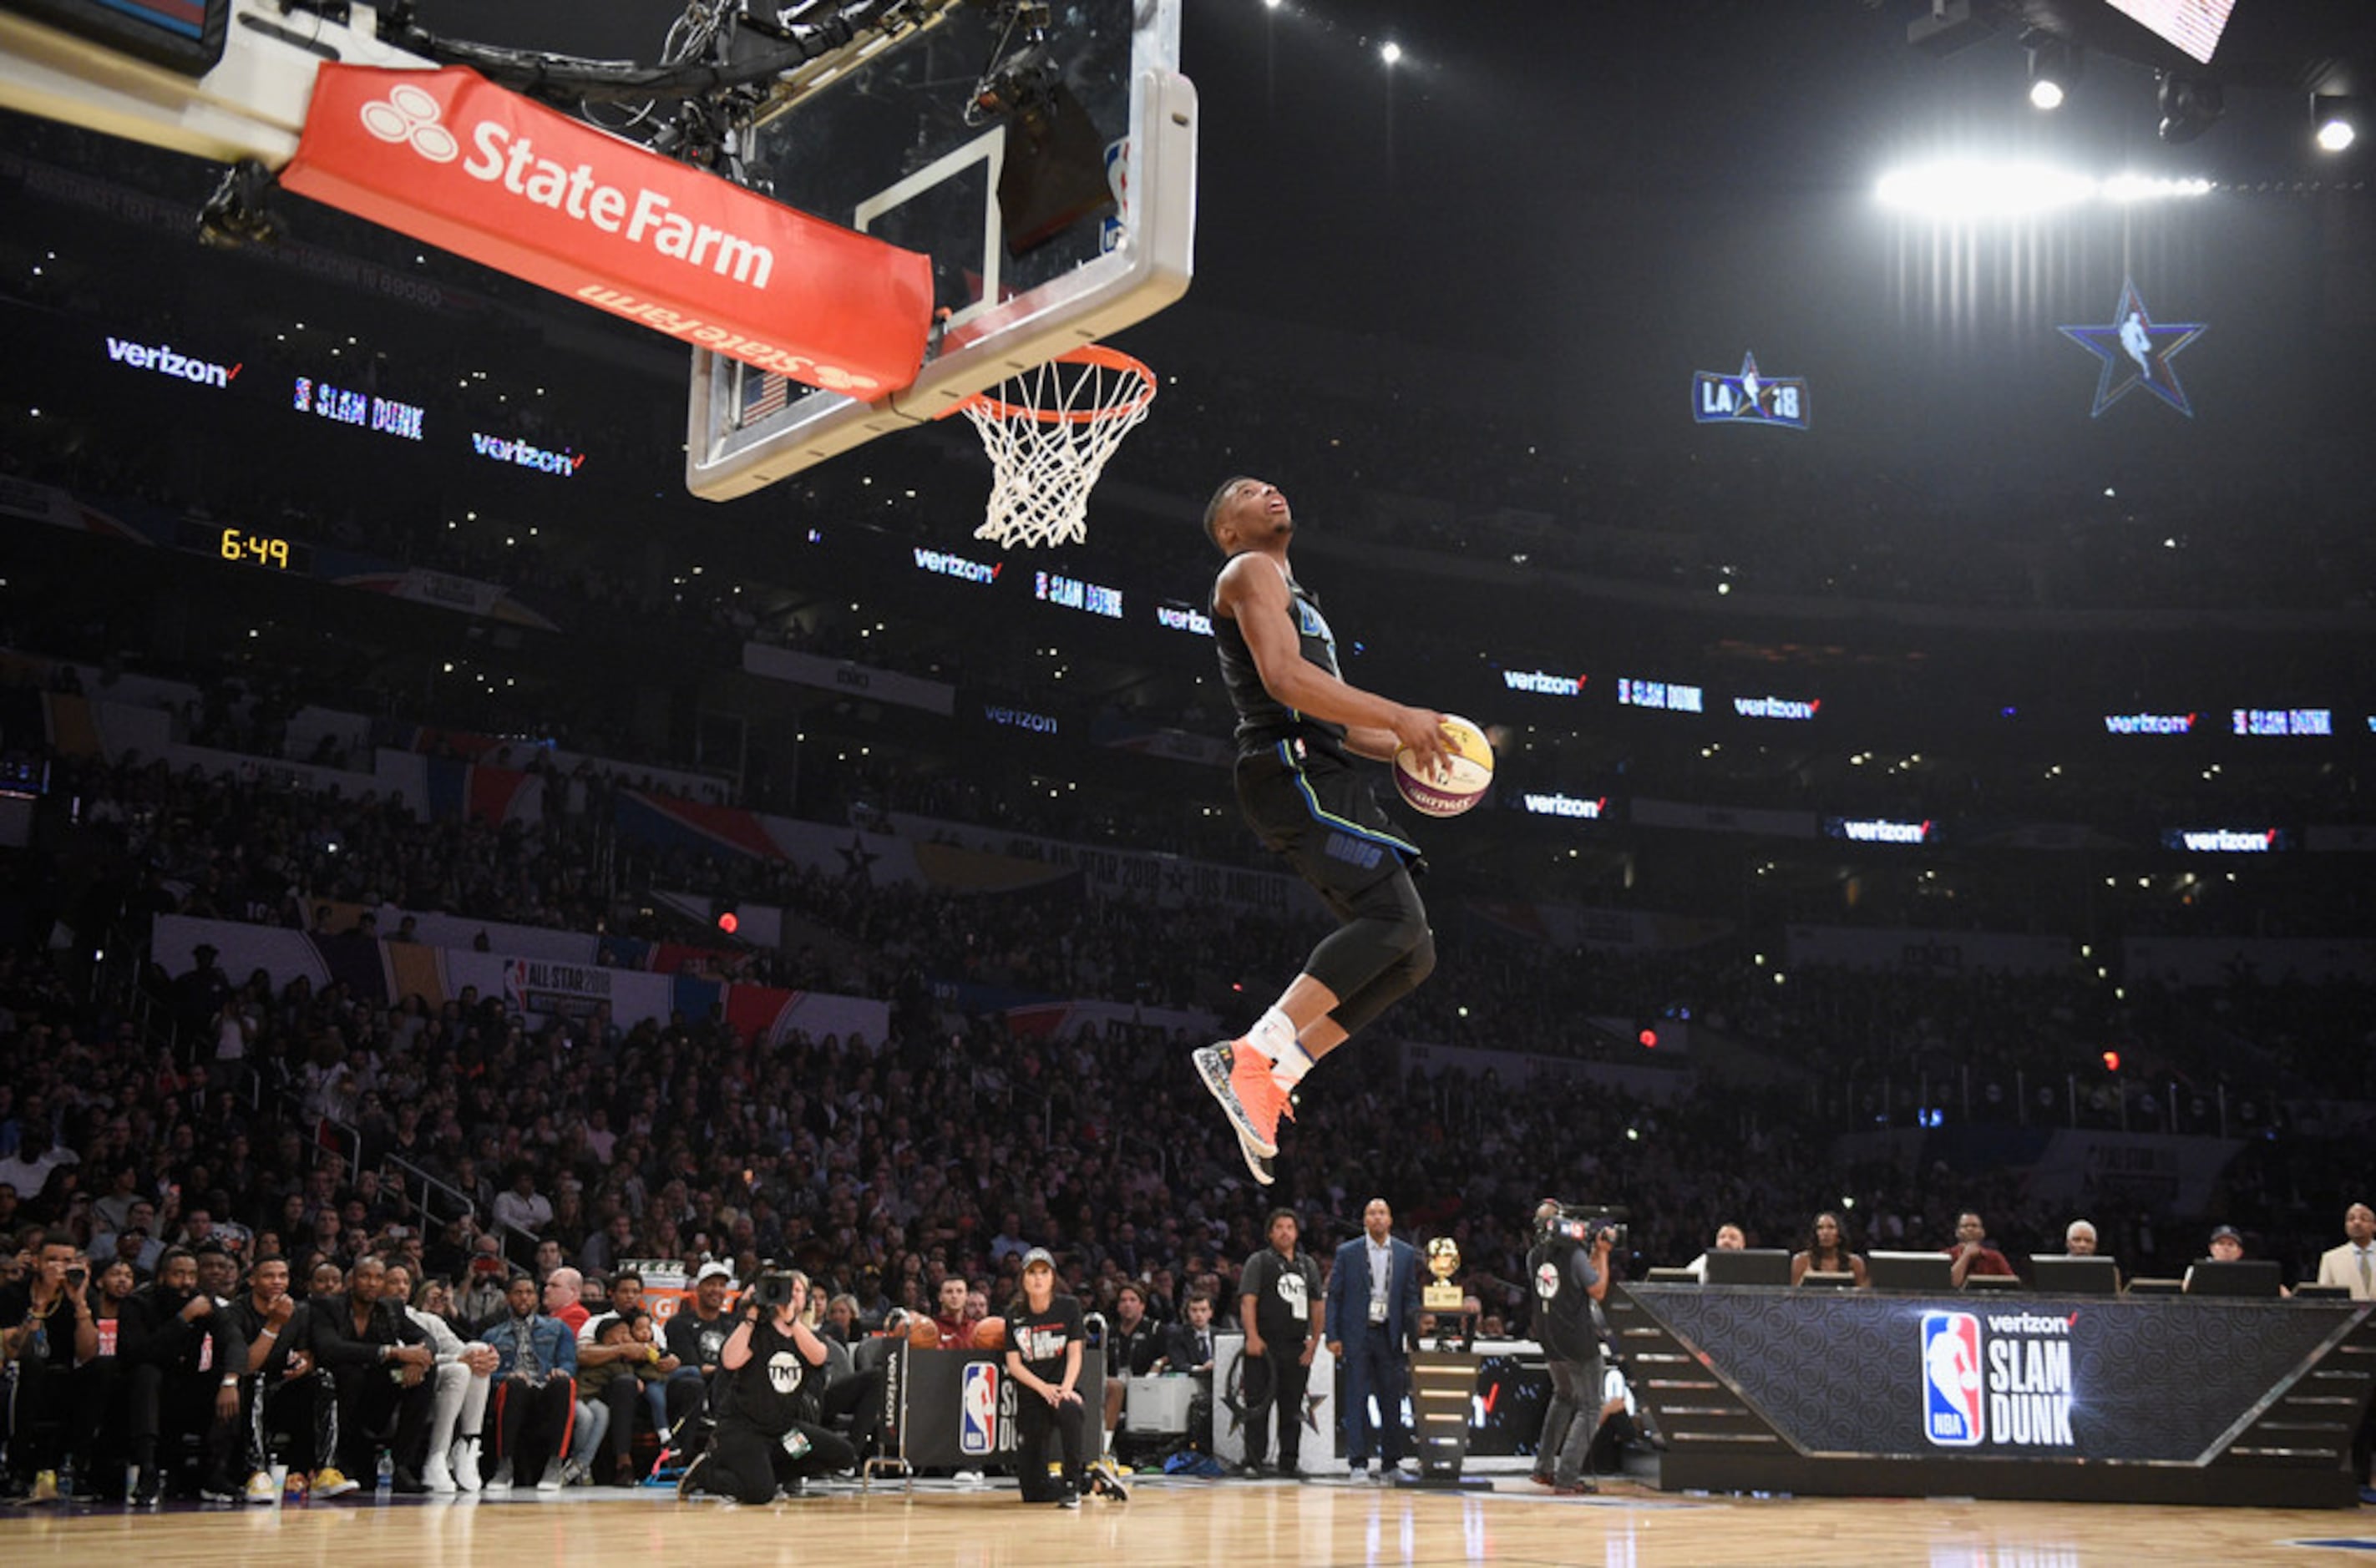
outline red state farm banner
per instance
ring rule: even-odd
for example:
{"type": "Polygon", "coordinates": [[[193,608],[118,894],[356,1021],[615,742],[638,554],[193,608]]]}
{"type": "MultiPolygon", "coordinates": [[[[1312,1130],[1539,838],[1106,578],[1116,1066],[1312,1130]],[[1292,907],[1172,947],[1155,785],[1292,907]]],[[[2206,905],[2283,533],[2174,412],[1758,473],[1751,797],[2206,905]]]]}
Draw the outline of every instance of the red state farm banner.
{"type": "Polygon", "coordinates": [[[456,66],[432,72],[327,65],[321,67],[297,154],[279,178],[287,188],[689,342],[802,382],[870,402],[909,385],[921,365],[931,318],[929,258],[800,212],[575,120],[456,66]]]}

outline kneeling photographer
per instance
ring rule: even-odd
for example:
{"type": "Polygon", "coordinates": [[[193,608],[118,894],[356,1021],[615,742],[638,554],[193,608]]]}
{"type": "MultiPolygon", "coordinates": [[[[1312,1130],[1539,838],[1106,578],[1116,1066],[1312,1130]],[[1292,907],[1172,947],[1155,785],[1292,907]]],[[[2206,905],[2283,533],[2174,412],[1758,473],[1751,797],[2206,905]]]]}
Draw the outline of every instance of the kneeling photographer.
{"type": "Polygon", "coordinates": [[[1604,1374],[1599,1338],[1594,1323],[1593,1303],[1606,1299],[1610,1275],[1609,1260],[1622,1230],[1607,1209],[1575,1208],[1546,1197],[1536,1208],[1527,1267],[1535,1295],[1534,1331],[1545,1352],[1553,1391],[1537,1448],[1531,1479],[1562,1493],[1586,1493],[1596,1489],[1584,1471],[1602,1410],[1604,1374]]]}
{"type": "Polygon", "coordinates": [[[689,1467],[680,1486],[680,1495],[714,1494],[754,1504],[770,1502],[780,1485],[795,1487],[808,1477],[848,1471],[858,1462],[850,1443],[821,1424],[820,1410],[828,1352],[823,1340],[801,1320],[810,1281],[799,1271],[770,1271],[760,1276],[720,1356],[722,1397],[716,1404],[717,1425],[710,1443],[689,1467]]]}

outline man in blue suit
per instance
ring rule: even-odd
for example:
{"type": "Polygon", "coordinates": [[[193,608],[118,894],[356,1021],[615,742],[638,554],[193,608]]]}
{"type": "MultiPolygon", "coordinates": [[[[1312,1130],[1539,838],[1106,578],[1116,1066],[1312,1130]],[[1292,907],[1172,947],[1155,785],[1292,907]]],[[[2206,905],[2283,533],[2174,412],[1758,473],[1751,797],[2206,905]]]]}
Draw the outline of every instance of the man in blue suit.
{"type": "Polygon", "coordinates": [[[1382,1480],[1414,1449],[1402,1415],[1408,1377],[1408,1354],[1416,1344],[1420,1309],[1419,1255],[1414,1246],[1391,1235],[1392,1212],[1384,1198],[1372,1198],[1364,1211],[1364,1234],[1342,1244],[1336,1252],[1324,1322],[1336,1336],[1328,1344],[1344,1372],[1342,1410],[1347,1453],[1355,1481],[1367,1479],[1372,1443],[1369,1408],[1374,1397],[1384,1429],[1375,1435],[1382,1480]]]}

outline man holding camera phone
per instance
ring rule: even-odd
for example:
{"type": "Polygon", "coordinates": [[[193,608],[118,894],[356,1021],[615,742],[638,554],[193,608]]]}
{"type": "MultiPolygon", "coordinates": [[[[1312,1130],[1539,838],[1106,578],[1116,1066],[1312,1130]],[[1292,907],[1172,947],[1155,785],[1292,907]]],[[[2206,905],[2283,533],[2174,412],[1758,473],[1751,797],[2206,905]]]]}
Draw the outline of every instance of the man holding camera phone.
{"type": "Polygon", "coordinates": [[[711,1494],[748,1503],[768,1503],[780,1484],[795,1488],[808,1477],[851,1470],[858,1459],[849,1443],[821,1424],[820,1409],[828,1350],[815,1332],[801,1320],[808,1300],[809,1279],[798,1271],[768,1271],[755,1282],[720,1353],[721,1384],[714,1406],[718,1421],[709,1444],[695,1459],[680,1483],[680,1496],[711,1494]]]}
{"type": "Polygon", "coordinates": [[[0,1289],[0,1360],[17,1365],[18,1380],[10,1413],[6,1497],[38,1503],[60,1501],[58,1473],[65,1455],[73,1408],[72,1375],[77,1363],[98,1354],[99,1334],[87,1298],[89,1270],[68,1232],[55,1229],[43,1234],[33,1268],[27,1278],[0,1289]]]}

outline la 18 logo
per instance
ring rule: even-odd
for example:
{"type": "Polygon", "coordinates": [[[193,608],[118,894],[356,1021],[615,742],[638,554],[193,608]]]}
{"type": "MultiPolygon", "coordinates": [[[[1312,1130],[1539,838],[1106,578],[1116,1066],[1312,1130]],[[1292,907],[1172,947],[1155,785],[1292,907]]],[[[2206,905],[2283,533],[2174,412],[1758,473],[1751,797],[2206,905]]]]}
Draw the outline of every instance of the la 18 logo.
{"type": "Polygon", "coordinates": [[[1747,423],[1806,430],[1812,411],[1804,378],[1764,376],[1752,355],[1746,355],[1738,374],[1696,372],[1693,380],[1693,416],[1696,423],[1747,423]]]}

